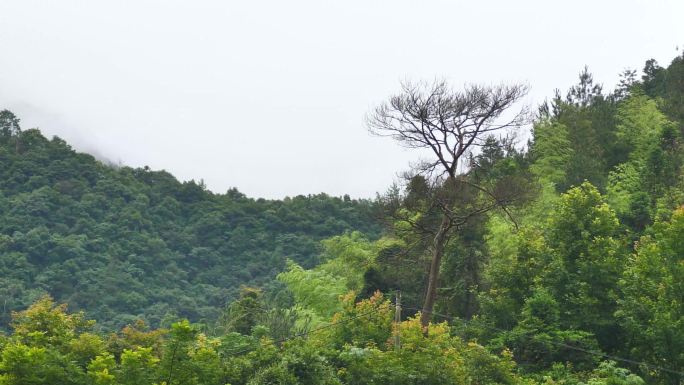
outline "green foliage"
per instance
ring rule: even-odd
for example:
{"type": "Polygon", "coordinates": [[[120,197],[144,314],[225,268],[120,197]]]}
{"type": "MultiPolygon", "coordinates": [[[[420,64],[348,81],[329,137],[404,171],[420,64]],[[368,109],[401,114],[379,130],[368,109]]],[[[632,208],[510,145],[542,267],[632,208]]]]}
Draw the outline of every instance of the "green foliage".
{"type": "Polygon", "coordinates": [[[0,354],[0,384],[46,384],[50,383],[67,384],[82,384],[85,377],[83,367],[92,359],[104,351],[104,344],[98,336],[85,332],[93,323],[84,320],[82,314],[67,314],[65,305],[56,306],[49,297],[43,297],[28,309],[14,314],[13,326],[15,332],[4,345],[0,354]]]}
{"type": "MultiPolygon", "coordinates": [[[[378,292],[370,298],[356,302],[352,295],[345,296],[340,307],[344,309],[329,320],[329,327],[311,332],[309,338],[291,337],[278,347],[271,339],[229,333],[220,338],[208,338],[186,319],[172,324],[170,331],[147,330],[142,322],[128,327],[105,343],[101,337],[85,330],[81,314],[68,314],[63,305],[56,306],[48,299],[42,299],[26,311],[15,314],[16,332],[0,341],[0,384],[44,385],[51,384],[84,385],[151,385],[168,384],[209,385],[296,384],[319,385],[364,384],[457,384],[462,385],[497,384],[532,384],[518,373],[511,354],[505,349],[501,355],[493,354],[479,344],[465,342],[445,323],[431,325],[429,335],[425,337],[418,315],[393,325],[393,306],[378,292]],[[27,331],[31,334],[39,332],[60,338],[23,340],[27,331]],[[399,335],[401,346],[393,344],[393,335],[399,335]]],[[[601,365],[589,378],[621,384],[640,385],[639,378],[613,365],[601,365]]],[[[551,301],[538,296],[528,302],[525,312],[531,320],[546,316],[543,303],[551,301]]],[[[558,311],[551,319],[544,319],[542,323],[553,324],[558,322],[558,311]]],[[[573,371],[565,377],[578,377],[573,371]]]]}
{"type": "Polygon", "coordinates": [[[342,301],[343,309],[332,318],[332,324],[340,324],[328,332],[326,341],[327,345],[338,348],[350,343],[355,346],[368,347],[385,347],[388,343],[392,328],[393,310],[390,303],[380,292],[376,292],[372,297],[356,302],[353,294],[347,295],[342,301]]]}
{"type": "Polygon", "coordinates": [[[114,331],[142,317],[150,325],[168,327],[172,320],[182,317],[207,323],[214,322],[226,304],[238,296],[240,285],[261,286],[284,269],[288,258],[308,268],[319,263],[319,241],[352,230],[363,231],[371,239],[378,237],[381,228],[372,218],[373,202],[330,197],[324,194],[287,198],[280,200],[249,199],[234,188],[223,194],[215,194],[205,189],[202,183],[178,181],[168,172],[105,165],[89,155],[75,152],[60,138],[45,139],[38,130],[19,130],[17,117],[4,110],[0,115],[0,267],[0,329],[7,329],[12,311],[24,308],[45,294],[101,320],[100,328],[114,331]]]}
{"type": "Polygon", "coordinates": [[[544,373],[540,379],[544,384],[555,385],[643,385],[645,381],[628,370],[617,366],[614,361],[604,361],[599,364],[597,368],[589,372],[578,372],[568,365],[558,364],[554,365],[552,369],[544,373]]]}
{"type": "Polygon", "coordinates": [[[389,294],[400,290],[404,306],[415,308],[419,307],[423,298],[424,282],[423,277],[416,271],[424,271],[427,264],[425,253],[420,253],[421,248],[414,249],[408,245],[406,241],[394,238],[382,238],[376,242],[377,256],[364,274],[364,286],[360,293],[361,297],[370,297],[377,291],[389,294]]]}
{"type": "MultiPolygon", "coordinates": [[[[151,354],[151,349],[142,347],[132,350],[125,349],[121,355],[120,364],[116,371],[119,383],[128,385],[139,384],[152,384],[156,376],[157,366],[159,359],[151,354]]],[[[110,357],[106,357],[107,361],[111,362],[110,357]]]]}
{"type": "Polygon", "coordinates": [[[0,300],[0,370],[0,384],[132,385],[361,384],[447,384],[680,385],[684,358],[684,205],[681,140],[684,117],[684,57],[677,57],[666,69],[649,60],[640,81],[628,70],[614,93],[605,94],[586,68],[564,99],[558,91],[551,103],[541,105],[527,152],[517,148],[512,138],[485,138],[460,177],[514,197],[505,211],[488,213],[451,231],[442,262],[435,315],[451,321],[421,328],[418,311],[425,295],[425,270],[439,217],[435,197],[449,199],[456,214],[478,202],[484,192],[464,187],[454,197],[419,175],[409,178],[404,189],[395,186],[375,202],[314,195],[274,200],[250,199],[234,188],[221,195],[208,192],[202,182],[180,182],[167,172],[106,165],[85,154],[75,153],[61,138],[45,139],[37,129],[21,130],[19,119],[7,110],[0,111],[0,300]],[[402,291],[403,321],[394,324],[393,293],[402,291]],[[389,214],[384,234],[373,218],[381,209],[389,214]],[[611,361],[599,362],[604,353],[631,365],[628,370],[611,361]],[[100,325],[86,319],[95,316],[103,321],[100,325]]]}
{"type": "Polygon", "coordinates": [[[477,295],[484,283],[482,274],[487,258],[487,253],[483,233],[484,222],[481,217],[471,221],[469,226],[461,231],[449,244],[442,269],[442,286],[439,290],[439,299],[437,305],[440,311],[469,320],[479,311],[480,304],[477,295]]]}
{"type": "Polygon", "coordinates": [[[569,138],[568,128],[564,125],[556,121],[546,120],[535,124],[533,131],[533,141],[534,145],[532,152],[536,160],[531,167],[532,172],[542,180],[551,182],[555,185],[560,185],[565,183],[566,177],[566,168],[575,153],[569,138]]]}
{"type": "Polygon", "coordinates": [[[257,323],[260,317],[265,311],[262,299],[262,293],[259,289],[247,287],[242,287],[239,298],[230,304],[225,319],[219,320],[223,325],[224,332],[235,332],[247,335],[251,333],[252,329],[257,323]]]}
{"type": "MultiPolygon", "coordinates": [[[[218,349],[221,342],[217,339],[211,339],[198,332],[195,326],[191,325],[186,319],[173,324],[159,365],[160,376],[169,385],[178,384],[187,385],[219,384],[222,377],[222,367],[218,349]]],[[[149,362],[154,357],[146,358],[149,350],[145,352],[144,362],[149,362]]]]}
{"type": "MultiPolygon", "coordinates": [[[[575,369],[590,370],[597,364],[594,357],[581,351],[616,350],[620,345],[621,328],[614,320],[615,302],[619,297],[618,281],[624,265],[625,249],[619,238],[620,226],[618,219],[597,189],[587,182],[552,200],[551,209],[541,216],[533,207],[530,212],[531,217],[512,235],[502,226],[491,227],[488,241],[493,252],[491,263],[487,266],[486,277],[490,288],[479,295],[482,306],[481,316],[472,327],[464,329],[462,333],[488,341],[490,348],[497,350],[509,348],[520,365],[526,372],[538,372],[550,369],[557,362],[571,363],[575,369]]],[[[548,206],[543,193],[535,205],[548,206]]]]}
{"type": "Polygon", "coordinates": [[[521,227],[516,234],[511,234],[509,225],[502,222],[491,221],[487,242],[491,255],[491,259],[484,272],[488,286],[487,290],[480,293],[481,313],[494,323],[496,327],[508,329],[512,328],[515,324],[525,301],[532,293],[536,280],[540,276],[544,266],[548,263],[548,248],[542,232],[533,226],[521,227]]]}
{"type": "Polygon", "coordinates": [[[618,122],[617,125],[616,135],[621,145],[629,154],[629,158],[634,159],[644,159],[649,148],[658,144],[658,138],[664,127],[672,124],[663,113],[659,111],[656,102],[639,92],[632,94],[629,98],[622,102],[618,109],[616,116],[618,122]]]}
{"type": "Polygon", "coordinates": [[[515,366],[508,354],[493,356],[481,346],[473,343],[464,343],[460,338],[451,336],[449,327],[445,324],[431,324],[429,336],[425,337],[418,318],[411,318],[401,323],[399,327],[402,346],[400,350],[369,347],[363,348],[351,346],[341,352],[340,358],[346,367],[339,374],[346,384],[436,384],[513,384],[524,383],[513,371],[515,366]]]}
{"type": "Polygon", "coordinates": [[[562,329],[560,306],[553,296],[544,289],[538,289],[525,301],[519,323],[510,331],[502,333],[492,341],[491,346],[500,349],[505,347],[510,348],[517,362],[528,371],[541,371],[550,367],[555,363],[559,362],[572,363],[573,367],[582,370],[592,369],[595,365],[595,357],[575,349],[577,348],[592,352],[599,349],[591,333],[578,330],[566,330],[562,329]]]}
{"type": "Polygon", "coordinates": [[[26,310],[13,314],[12,328],[14,329],[14,335],[24,342],[32,345],[45,346],[65,347],[80,331],[87,330],[94,322],[84,320],[82,313],[70,314],[66,314],[66,305],[55,305],[52,299],[48,296],[44,296],[26,310]]]}
{"type": "Polygon", "coordinates": [[[20,123],[19,125],[20,120],[10,111],[6,110],[2,110],[0,113],[0,137],[3,140],[8,140],[13,137],[17,137],[21,132],[20,123]]]}
{"type": "MultiPolygon", "coordinates": [[[[620,284],[624,294],[617,313],[628,332],[627,337],[630,354],[646,361],[667,363],[668,368],[681,368],[684,364],[684,300],[682,296],[684,290],[684,207],[674,211],[671,220],[655,223],[652,233],[641,238],[634,256],[630,260],[620,284]]],[[[668,379],[669,383],[676,384],[679,376],[668,373],[658,373],[662,377],[668,379]]]]}
{"type": "Polygon", "coordinates": [[[341,385],[334,368],[326,357],[320,353],[321,351],[301,340],[294,340],[285,346],[281,355],[276,363],[259,371],[246,385],[274,384],[313,385],[341,385]]]}
{"type": "Polygon", "coordinates": [[[363,278],[364,274],[375,259],[376,251],[377,246],[366,238],[362,233],[356,231],[348,234],[333,237],[322,241],[323,251],[322,256],[323,262],[319,268],[335,276],[344,278],[347,283],[348,290],[360,290],[364,283],[363,278]]]}
{"type": "Polygon", "coordinates": [[[647,61],[643,71],[642,84],[643,89],[650,97],[662,100],[662,109],[667,113],[670,118],[680,122],[680,128],[684,118],[684,53],[673,59],[667,68],[660,67],[656,61],[652,59],[647,61]]]}
{"type": "MultiPolygon", "coordinates": [[[[672,255],[683,254],[665,239],[681,239],[681,231],[675,230],[680,206],[684,201],[681,191],[681,120],[672,103],[682,94],[681,84],[668,79],[670,69],[680,71],[682,59],[678,57],[667,70],[650,60],[640,83],[632,75],[615,94],[603,97],[585,70],[565,101],[557,96],[550,107],[542,108],[530,147],[532,162],[530,168],[543,187],[534,201],[516,213],[520,227],[513,230],[500,216],[493,216],[486,225],[486,250],[490,258],[484,271],[485,285],[479,295],[480,311],[471,324],[459,329],[461,335],[477,338],[496,350],[508,347],[523,370],[529,373],[549,373],[543,381],[565,383],[642,383],[641,379],[610,363],[599,364],[583,351],[602,351],[677,370],[682,367],[677,331],[682,329],[677,299],[667,292],[681,292],[672,255]],[[565,193],[558,196],[548,186],[565,193]],[[632,244],[635,254],[629,257],[632,244]],[[605,187],[606,195],[599,193],[605,187]]],[[[642,365],[638,370],[649,383],[679,383],[679,375],[642,365]]]]}
{"type": "Polygon", "coordinates": [[[617,281],[621,273],[625,256],[623,248],[617,237],[620,226],[615,215],[595,187],[586,182],[579,187],[574,188],[564,194],[548,224],[546,240],[552,258],[540,277],[540,284],[548,288],[563,310],[563,327],[587,331],[595,334],[603,347],[612,347],[618,331],[611,320],[617,297],[617,281]]]}
{"type": "Polygon", "coordinates": [[[658,108],[656,102],[643,95],[638,89],[619,106],[617,116],[617,136],[622,146],[629,155],[628,160],[618,166],[609,174],[608,197],[610,203],[627,224],[637,230],[642,230],[652,221],[656,200],[665,193],[666,189],[676,184],[682,157],[678,152],[679,148],[680,136],[675,127],[675,123],[669,120],[658,108]]]}
{"type": "Polygon", "coordinates": [[[82,372],[72,363],[54,349],[27,345],[19,342],[7,345],[3,348],[0,364],[0,385],[38,385],[56,383],[68,385],[80,383],[82,372]]]}
{"type": "Polygon", "coordinates": [[[309,309],[314,317],[314,325],[330,317],[335,313],[340,310],[340,297],[348,291],[348,286],[346,280],[342,277],[338,277],[319,268],[315,269],[307,270],[290,261],[288,270],[278,275],[277,279],[286,284],[289,290],[293,293],[296,303],[300,309],[309,309]]]}

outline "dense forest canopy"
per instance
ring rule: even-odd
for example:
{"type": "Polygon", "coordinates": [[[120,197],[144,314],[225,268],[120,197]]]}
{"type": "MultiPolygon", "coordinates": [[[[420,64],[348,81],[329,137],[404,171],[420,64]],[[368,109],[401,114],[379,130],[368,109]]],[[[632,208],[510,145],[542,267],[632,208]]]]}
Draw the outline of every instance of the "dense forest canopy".
{"type": "Polygon", "coordinates": [[[46,293],[75,310],[84,309],[88,316],[101,320],[102,328],[119,328],[139,318],[155,326],[180,317],[196,322],[215,319],[224,305],[234,299],[240,284],[263,285],[284,269],[287,258],[308,267],[318,264],[319,240],[353,230],[358,230],[375,239],[381,228],[373,218],[373,202],[331,197],[324,194],[288,198],[278,201],[248,198],[235,189],[217,195],[195,181],[180,183],[170,173],[143,168],[114,167],[103,164],[89,155],[75,152],[60,138],[47,139],[36,129],[21,130],[18,118],[6,110],[0,117],[0,296],[3,300],[0,316],[0,328],[6,327],[12,311],[24,308],[46,293]]]}
{"type": "Polygon", "coordinates": [[[531,139],[524,146],[507,136],[481,135],[478,150],[463,155],[468,167],[444,180],[409,172],[405,180],[370,202],[318,195],[273,201],[248,199],[237,190],[215,195],[196,182],[180,183],[166,172],[106,166],[88,155],[76,153],[59,138],[47,139],[34,129],[22,130],[18,120],[9,110],[0,113],[0,296],[3,300],[0,341],[0,384],[452,384],[467,385],[506,384],[681,385],[684,381],[684,83],[684,56],[677,56],[667,68],[647,60],[640,79],[635,71],[625,71],[616,89],[606,93],[585,67],[576,85],[541,105],[533,118],[531,139]],[[475,208],[496,195],[484,188],[455,188],[454,179],[464,186],[516,187],[516,199],[467,216],[444,240],[433,307],[423,312],[432,255],[444,216],[475,208]]]}

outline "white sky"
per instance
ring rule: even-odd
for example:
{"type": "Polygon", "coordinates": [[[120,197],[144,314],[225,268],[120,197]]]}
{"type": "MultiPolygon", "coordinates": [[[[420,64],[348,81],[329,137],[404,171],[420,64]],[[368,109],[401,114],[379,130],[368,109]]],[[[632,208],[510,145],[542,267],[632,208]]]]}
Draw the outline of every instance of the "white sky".
{"type": "Polygon", "coordinates": [[[616,83],[618,74],[627,67],[641,70],[645,60],[654,57],[665,67],[684,45],[684,0],[560,1],[440,1],[364,0],[250,1],[216,0],[56,1],[0,0],[0,108],[9,108],[22,118],[22,128],[39,127],[47,136],[58,135],[79,149],[128,165],[166,169],[182,180],[203,179],[210,189],[221,193],[233,185],[250,196],[273,198],[321,192],[367,198],[385,190],[418,154],[402,149],[388,138],[370,137],[362,121],[369,109],[396,91],[400,80],[445,77],[457,86],[467,82],[526,82],[532,87],[528,102],[533,105],[552,95],[554,88],[567,89],[585,64],[608,89],[616,83]]]}

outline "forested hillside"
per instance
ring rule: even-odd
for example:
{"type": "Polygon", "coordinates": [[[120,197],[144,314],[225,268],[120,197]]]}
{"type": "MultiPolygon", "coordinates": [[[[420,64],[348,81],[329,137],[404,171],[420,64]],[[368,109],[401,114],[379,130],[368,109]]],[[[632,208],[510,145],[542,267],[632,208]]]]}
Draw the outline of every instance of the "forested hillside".
{"type": "Polygon", "coordinates": [[[352,230],[360,230],[376,238],[381,228],[372,217],[372,202],[330,197],[323,194],[289,198],[279,201],[248,198],[234,188],[222,195],[210,192],[202,184],[193,181],[181,183],[167,172],[105,165],[89,155],[75,152],[60,138],[45,139],[37,129],[21,130],[19,119],[7,110],[0,114],[0,296],[2,300],[0,328],[6,327],[12,311],[24,308],[46,293],[75,310],[85,310],[88,316],[101,320],[100,325],[106,328],[118,328],[140,318],[155,326],[182,317],[196,322],[216,319],[221,309],[234,298],[241,284],[263,285],[283,269],[288,258],[309,267],[316,264],[321,239],[352,230]]]}
{"type": "Polygon", "coordinates": [[[194,182],[180,183],[164,172],[105,166],[87,155],[73,153],[60,139],[46,140],[35,130],[20,131],[7,111],[2,117],[2,182],[0,255],[6,323],[11,309],[28,309],[12,313],[9,333],[0,336],[0,384],[355,384],[411,384],[682,385],[684,376],[684,56],[679,56],[665,69],[650,59],[640,74],[625,70],[616,89],[605,92],[585,68],[577,85],[543,103],[532,117],[501,124],[493,121],[524,95],[524,86],[476,86],[455,92],[441,83],[409,85],[376,110],[368,126],[412,148],[431,147],[438,158],[426,160],[407,173],[405,183],[394,186],[372,202],[314,196],[272,201],[250,200],[237,191],[214,195],[194,182]],[[496,129],[516,127],[530,122],[532,135],[526,144],[496,129]],[[100,324],[110,329],[129,323],[117,332],[103,333],[100,324]],[[474,142],[478,150],[465,151],[474,142]]]}

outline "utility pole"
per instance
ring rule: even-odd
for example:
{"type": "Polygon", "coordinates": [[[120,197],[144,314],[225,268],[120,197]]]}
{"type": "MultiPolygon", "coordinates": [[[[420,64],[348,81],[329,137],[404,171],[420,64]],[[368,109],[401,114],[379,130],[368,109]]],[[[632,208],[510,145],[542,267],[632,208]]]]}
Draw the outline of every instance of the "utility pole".
{"type": "Polygon", "coordinates": [[[400,290],[396,290],[395,309],[395,318],[394,320],[395,324],[395,328],[394,345],[397,352],[400,350],[400,334],[401,312],[401,295],[400,290]]]}

